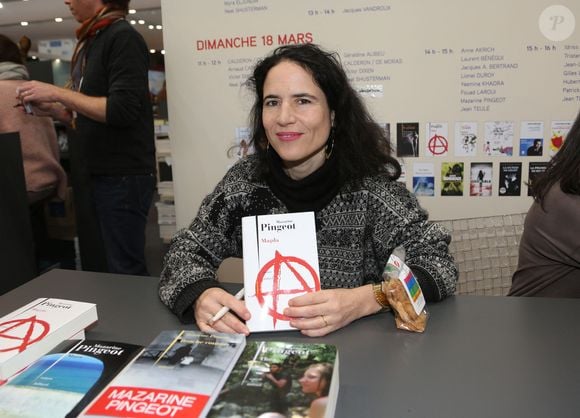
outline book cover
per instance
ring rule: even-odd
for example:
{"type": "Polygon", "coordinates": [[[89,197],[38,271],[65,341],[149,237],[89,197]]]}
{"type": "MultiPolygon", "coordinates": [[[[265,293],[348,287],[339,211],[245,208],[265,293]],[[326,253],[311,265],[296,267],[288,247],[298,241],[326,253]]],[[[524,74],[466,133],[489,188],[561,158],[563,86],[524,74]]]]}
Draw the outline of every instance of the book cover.
{"type": "Polygon", "coordinates": [[[464,172],[464,162],[443,162],[441,166],[441,196],[463,196],[464,172]]]}
{"type": "Polygon", "coordinates": [[[419,122],[405,122],[403,123],[397,123],[397,157],[419,157],[419,122]]]}
{"type": "Polygon", "coordinates": [[[484,153],[489,156],[513,156],[513,150],[514,122],[510,121],[493,121],[485,123],[485,134],[484,153]]]}
{"type": "Polygon", "coordinates": [[[240,334],[205,333],[197,331],[180,330],[168,330],[160,333],[85,409],[80,416],[99,417],[166,417],[181,418],[204,417],[245,346],[245,336],[240,334]]]}
{"type": "Polygon", "coordinates": [[[528,196],[533,196],[533,185],[537,177],[543,174],[546,170],[548,166],[548,162],[530,162],[528,169],[528,180],[527,184],[528,188],[528,196]]]}
{"type": "Polygon", "coordinates": [[[477,148],[478,125],[477,122],[455,122],[455,156],[475,156],[477,148]]]}
{"type": "Polygon", "coordinates": [[[252,315],[250,320],[246,323],[251,332],[262,331],[273,331],[293,329],[289,323],[290,318],[282,314],[290,299],[306,293],[320,290],[320,284],[315,221],[313,212],[296,213],[243,217],[242,222],[244,286],[245,290],[245,302],[252,315]]]}
{"type": "Polygon", "coordinates": [[[426,149],[426,156],[432,157],[443,156],[447,156],[449,149],[449,143],[448,122],[428,122],[426,125],[427,140],[426,149]]]}
{"type": "Polygon", "coordinates": [[[521,196],[521,186],[522,162],[500,162],[499,173],[499,196],[521,196]]]}
{"type": "Polygon", "coordinates": [[[551,131],[550,138],[548,146],[549,151],[548,155],[551,157],[555,155],[559,150],[563,144],[565,140],[568,133],[572,127],[573,121],[567,120],[563,120],[559,121],[551,121],[551,131]]]}
{"type": "Polygon", "coordinates": [[[520,156],[543,156],[543,151],[544,125],[542,121],[522,121],[520,129],[520,156]]]}
{"type": "Polygon", "coordinates": [[[435,192],[434,165],[433,163],[415,163],[413,166],[413,175],[412,179],[413,193],[417,196],[434,196],[435,192]]]}
{"type": "Polygon", "coordinates": [[[72,337],[90,325],[97,321],[97,311],[96,304],[52,298],[40,298],[0,318],[0,380],[7,379],[52,349],[61,342],[72,337]]]}
{"type": "Polygon", "coordinates": [[[142,347],[130,344],[115,342],[88,340],[66,340],[18,374],[13,377],[4,385],[0,387],[0,416],[17,418],[54,417],[76,417],[82,410],[127,364],[133,357],[141,351],[142,347]]]}
{"type": "Polygon", "coordinates": [[[471,172],[470,181],[470,196],[484,196],[488,197],[492,195],[492,191],[493,163],[489,162],[472,162],[470,172],[471,172]]]}
{"type": "Polygon", "coordinates": [[[268,413],[273,417],[290,417],[297,418],[315,416],[333,417],[339,390],[339,358],[337,348],[332,345],[316,343],[301,343],[266,341],[249,341],[245,349],[208,414],[208,418],[223,418],[230,417],[245,418],[263,416],[268,413]]]}

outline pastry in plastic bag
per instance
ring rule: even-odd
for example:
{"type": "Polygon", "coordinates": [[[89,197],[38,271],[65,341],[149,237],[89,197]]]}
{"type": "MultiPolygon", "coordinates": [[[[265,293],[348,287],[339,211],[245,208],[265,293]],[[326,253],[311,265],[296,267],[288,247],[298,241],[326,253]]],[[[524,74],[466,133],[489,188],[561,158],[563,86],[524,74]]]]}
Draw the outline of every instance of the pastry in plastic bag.
{"type": "Polygon", "coordinates": [[[397,328],[415,332],[422,332],[425,330],[428,316],[425,306],[425,301],[419,284],[410,269],[404,262],[404,250],[398,249],[393,252],[388,261],[383,274],[385,280],[382,284],[382,289],[386,296],[390,306],[394,311],[397,328]],[[402,252],[402,260],[400,257],[402,252]]]}

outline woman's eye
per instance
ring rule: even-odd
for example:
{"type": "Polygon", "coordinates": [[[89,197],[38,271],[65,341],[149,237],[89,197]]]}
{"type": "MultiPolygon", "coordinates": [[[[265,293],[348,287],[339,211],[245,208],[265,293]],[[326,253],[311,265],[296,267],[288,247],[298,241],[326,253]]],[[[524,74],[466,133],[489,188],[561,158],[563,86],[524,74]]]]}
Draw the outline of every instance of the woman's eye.
{"type": "Polygon", "coordinates": [[[264,106],[270,107],[275,106],[279,103],[278,102],[277,100],[267,100],[264,102],[264,106]]]}
{"type": "Polygon", "coordinates": [[[305,98],[301,98],[299,99],[298,100],[298,104],[306,104],[310,103],[310,100],[305,98]]]}

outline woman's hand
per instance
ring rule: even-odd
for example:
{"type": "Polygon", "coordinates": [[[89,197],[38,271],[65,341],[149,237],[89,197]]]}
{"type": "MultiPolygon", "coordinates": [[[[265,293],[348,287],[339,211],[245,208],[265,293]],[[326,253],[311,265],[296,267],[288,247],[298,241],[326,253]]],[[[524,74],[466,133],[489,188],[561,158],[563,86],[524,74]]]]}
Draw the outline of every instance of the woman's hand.
{"type": "Polygon", "coordinates": [[[306,336],[322,336],[341,328],[355,320],[379,311],[381,307],[375,300],[371,285],[366,285],[352,289],[331,289],[310,293],[296,297],[290,300],[284,314],[291,317],[290,325],[300,330],[306,336]]]}
{"type": "Polygon", "coordinates": [[[232,295],[224,290],[216,287],[205,290],[197,300],[194,306],[195,318],[198,328],[203,332],[213,332],[238,333],[249,335],[249,330],[245,324],[239,319],[248,320],[251,315],[244,302],[237,299],[232,295]],[[211,324],[211,318],[224,306],[230,308],[230,311],[225,314],[222,318],[211,324]]]}

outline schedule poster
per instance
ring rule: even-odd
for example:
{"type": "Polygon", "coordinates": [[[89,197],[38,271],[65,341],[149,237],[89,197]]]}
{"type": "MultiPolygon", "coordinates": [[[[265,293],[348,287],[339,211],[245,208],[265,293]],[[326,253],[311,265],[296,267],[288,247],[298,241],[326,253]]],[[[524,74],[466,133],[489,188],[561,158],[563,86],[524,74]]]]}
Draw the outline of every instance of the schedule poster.
{"type": "Polygon", "coordinates": [[[256,62],[275,48],[285,45],[312,42],[338,53],[351,83],[360,94],[375,120],[383,126],[388,126],[396,158],[406,166],[405,184],[411,192],[421,164],[433,164],[433,180],[427,188],[421,181],[418,198],[433,220],[457,219],[527,212],[532,199],[524,192],[506,199],[500,194],[499,173],[500,163],[520,163],[527,176],[529,162],[548,161],[558,150],[580,106],[580,1],[527,0],[474,2],[447,0],[440,2],[415,2],[400,0],[296,0],[289,2],[274,0],[162,0],[166,72],[177,222],[179,227],[186,227],[195,215],[203,198],[210,193],[229,167],[252,150],[246,140],[252,97],[245,84],[256,62]],[[462,164],[465,171],[478,161],[492,163],[493,187],[487,188],[485,180],[479,193],[466,186],[454,205],[449,205],[449,197],[432,192],[431,185],[442,185],[441,162],[462,164]],[[529,138],[520,130],[533,127],[522,122],[542,122],[542,155],[521,155],[521,148],[527,146],[529,138]],[[408,123],[401,134],[409,135],[411,127],[417,127],[417,137],[407,136],[404,151],[398,127],[408,123]],[[476,194],[487,195],[484,206],[476,194]]]}

